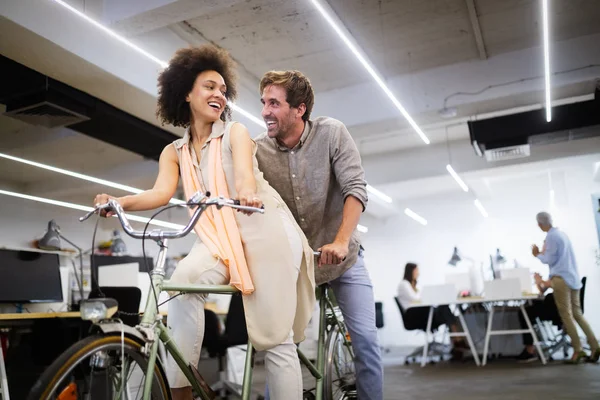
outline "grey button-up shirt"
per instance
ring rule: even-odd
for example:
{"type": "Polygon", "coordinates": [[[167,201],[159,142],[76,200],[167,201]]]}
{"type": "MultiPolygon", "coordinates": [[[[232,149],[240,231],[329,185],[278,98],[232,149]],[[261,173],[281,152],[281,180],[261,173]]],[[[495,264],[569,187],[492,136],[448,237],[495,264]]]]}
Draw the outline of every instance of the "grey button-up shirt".
{"type": "MultiPolygon", "coordinates": [[[[260,169],[269,183],[281,196],[290,209],[314,250],[333,242],[342,222],[343,208],[346,197],[353,196],[361,202],[364,210],[367,203],[366,183],[358,149],[344,124],[337,120],[327,117],[320,117],[307,122],[299,143],[292,149],[288,149],[264,133],[257,137],[257,157],[260,169]]],[[[348,257],[340,264],[323,266],[315,270],[317,285],[339,277],[356,262],[360,246],[358,234],[355,230],[350,240],[348,257]]]]}

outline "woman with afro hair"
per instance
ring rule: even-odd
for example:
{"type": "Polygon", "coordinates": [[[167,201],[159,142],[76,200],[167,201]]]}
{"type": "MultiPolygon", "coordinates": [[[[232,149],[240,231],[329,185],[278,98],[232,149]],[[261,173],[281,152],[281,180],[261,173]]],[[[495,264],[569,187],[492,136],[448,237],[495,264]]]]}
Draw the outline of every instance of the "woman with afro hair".
{"type": "MultiPolygon", "coordinates": [[[[220,210],[211,207],[203,214],[195,228],[199,238],[189,253],[177,266],[171,278],[173,284],[230,284],[241,290],[249,338],[257,351],[265,351],[265,363],[270,397],[276,400],[302,399],[302,377],[295,344],[302,340],[315,303],[314,288],[314,258],[305,236],[282,199],[263,177],[257,166],[255,155],[256,145],[243,125],[229,120],[231,112],[227,102],[234,100],[237,94],[234,62],[227,52],[214,46],[179,49],[158,79],[159,92],[157,114],[162,123],[186,128],[184,137],[165,147],[159,159],[159,172],[153,188],[138,194],[116,198],[125,211],[151,210],[166,205],[175,193],[180,178],[187,198],[199,190],[215,195],[239,199],[242,205],[265,208],[265,213],[248,215],[224,207],[220,210]]],[[[192,365],[197,365],[204,335],[204,294],[186,294],[169,301],[169,322],[174,340],[192,365]]],[[[174,400],[193,398],[190,384],[169,355],[167,373],[174,400]]],[[[106,202],[111,196],[102,194],[95,197],[95,204],[106,202]]]]}

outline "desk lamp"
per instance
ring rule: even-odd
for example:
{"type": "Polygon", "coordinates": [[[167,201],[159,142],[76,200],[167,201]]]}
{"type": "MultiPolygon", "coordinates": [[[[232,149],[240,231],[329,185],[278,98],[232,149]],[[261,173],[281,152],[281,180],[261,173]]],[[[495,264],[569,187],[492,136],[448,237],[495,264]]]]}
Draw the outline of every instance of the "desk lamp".
{"type": "Polygon", "coordinates": [[[498,264],[502,264],[506,263],[506,260],[504,256],[502,256],[500,251],[498,247],[497,249],[495,259],[495,263],[498,264]]]}
{"type": "Polygon", "coordinates": [[[83,279],[83,253],[81,248],[65,237],[60,232],[60,228],[54,220],[48,221],[48,229],[44,236],[39,241],[38,245],[40,249],[54,251],[61,251],[61,238],[74,247],[75,247],[78,252],[80,261],[80,266],[79,277],[77,276],[77,272],[75,268],[75,264],[73,262],[73,266],[80,293],[81,299],[84,300],[83,279]]]}
{"type": "Polygon", "coordinates": [[[114,230],[112,239],[111,250],[112,255],[123,255],[127,254],[127,248],[118,230],[114,230]]]}
{"type": "Polygon", "coordinates": [[[454,247],[453,253],[450,260],[449,259],[448,264],[455,267],[462,259],[459,254],[457,247],[454,247]]]}
{"type": "Polygon", "coordinates": [[[475,264],[475,260],[460,253],[457,247],[454,247],[453,253],[448,263],[450,266],[456,267],[459,262],[464,261],[468,261],[470,264],[468,268],[469,275],[471,288],[471,294],[479,294],[482,290],[479,280],[483,281],[483,275],[481,267],[479,273],[475,264]]]}

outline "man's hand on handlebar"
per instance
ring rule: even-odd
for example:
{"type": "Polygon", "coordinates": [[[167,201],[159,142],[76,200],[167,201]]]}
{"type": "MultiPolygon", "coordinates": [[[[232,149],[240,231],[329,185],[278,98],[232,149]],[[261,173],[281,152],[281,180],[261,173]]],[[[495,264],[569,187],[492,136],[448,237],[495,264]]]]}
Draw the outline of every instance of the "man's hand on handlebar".
{"type": "Polygon", "coordinates": [[[349,250],[348,244],[338,242],[335,242],[325,245],[318,249],[320,255],[318,265],[320,267],[324,265],[335,265],[339,264],[344,261],[348,254],[349,250]]]}
{"type": "MultiPolygon", "coordinates": [[[[241,206],[260,208],[263,206],[263,202],[257,194],[256,191],[250,190],[243,190],[238,193],[238,199],[241,206]]],[[[238,210],[246,215],[251,215],[254,213],[251,211],[238,210]]]]}
{"type": "MultiPolygon", "coordinates": [[[[107,194],[98,194],[94,199],[94,207],[99,207],[97,206],[105,205],[110,199],[114,199],[116,202],[116,198],[107,194]]],[[[99,215],[103,217],[111,217],[111,216],[115,215],[114,211],[110,210],[99,209],[99,215]]]]}

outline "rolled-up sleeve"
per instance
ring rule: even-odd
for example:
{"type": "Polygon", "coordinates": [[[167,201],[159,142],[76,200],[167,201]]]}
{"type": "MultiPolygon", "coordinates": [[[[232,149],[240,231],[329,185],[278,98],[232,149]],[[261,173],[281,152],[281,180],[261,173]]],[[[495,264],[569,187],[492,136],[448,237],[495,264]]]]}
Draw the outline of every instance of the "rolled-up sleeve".
{"type": "Polygon", "coordinates": [[[362,166],[360,155],[355,143],[344,124],[340,122],[331,136],[330,145],[332,167],[337,180],[341,187],[344,200],[349,196],[353,196],[363,204],[363,212],[367,206],[368,198],[364,170],[362,166]]]}

